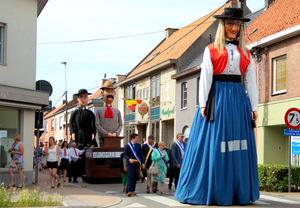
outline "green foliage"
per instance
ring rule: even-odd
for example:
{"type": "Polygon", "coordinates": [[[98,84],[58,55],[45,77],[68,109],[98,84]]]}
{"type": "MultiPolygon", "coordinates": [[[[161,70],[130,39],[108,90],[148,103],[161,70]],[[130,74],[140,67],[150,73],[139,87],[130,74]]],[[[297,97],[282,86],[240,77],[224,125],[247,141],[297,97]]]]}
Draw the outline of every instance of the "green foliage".
{"type": "MultiPolygon", "coordinates": [[[[289,167],[288,166],[278,165],[258,165],[259,185],[259,187],[261,191],[275,192],[284,192],[288,191],[288,171],[289,167]]],[[[294,166],[292,166],[292,177],[291,184],[292,190],[297,190],[300,186],[300,167],[294,166]]]]}
{"type": "Polygon", "coordinates": [[[21,190],[14,188],[7,189],[3,183],[0,186],[0,207],[32,207],[53,206],[61,206],[62,204],[63,198],[64,197],[57,193],[49,193],[44,191],[42,192],[38,189],[31,190],[24,188],[21,190]]]}

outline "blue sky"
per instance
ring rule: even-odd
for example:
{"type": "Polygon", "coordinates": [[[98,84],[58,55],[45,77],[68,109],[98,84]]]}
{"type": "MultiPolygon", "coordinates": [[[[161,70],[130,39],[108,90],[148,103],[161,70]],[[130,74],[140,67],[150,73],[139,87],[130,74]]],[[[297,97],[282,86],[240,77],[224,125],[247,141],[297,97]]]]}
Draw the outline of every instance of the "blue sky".
{"type": "MultiPolygon", "coordinates": [[[[37,20],[37,59],[36,80],[46,80],[51,83],[53,89],[53,93],[50,99],[57,108],[61,104],[64,97],[60,100],[65,90],[65,67],[61,63],[62,61],[67,62],[67,82],[68,100],[80,89],[84,88],[93,93],[101,86],[101,81],[104,77],[105,72],[107,78],[114,77],[118,74],[125,74],[132,70],[165,36],[164,30],[169,27],[176,28],[181,28],[191,23],[226,3],[227,0],[128,0],[49,0],[47,4],[40,15],[37,20]],[[92,40],[95,39],[105,39],[103,40],[89,41],[66,43],[72,41],[92,40]],[[125,38],[116,38],[114,37],[134,36],[125,38]],[[138,34],[153,33],[146,35],[140,35],[138,34]]],[[[247,4],[252,12],[256,11],[264,7],[264,0],[248,0],[247,4]]]]}

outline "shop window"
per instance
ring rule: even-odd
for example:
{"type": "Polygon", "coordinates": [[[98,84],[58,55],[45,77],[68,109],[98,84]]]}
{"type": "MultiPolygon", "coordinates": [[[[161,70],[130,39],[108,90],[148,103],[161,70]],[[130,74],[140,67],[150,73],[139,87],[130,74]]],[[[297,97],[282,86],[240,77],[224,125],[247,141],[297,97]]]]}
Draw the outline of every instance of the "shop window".
{"type": "Polygon", "coordinates": [[[19,123],[20,115],[19,110],[1,107],[0,108],[0,127],[1,125],[0,132],[0,168],[8,168],[11,161],[11,157],[8,153],[11,148],[13,143],[14,143],[13,135],[17,133],[19,133],[19,129],[20,121],[19,123]]]}
{"type": "Polygon", "coordinates": [[[286,91],[286,56],[282,56],[284,57],[277,58],[273,60],[273,94],[278,94],[287,92],[286,91]]]}
{"type": "Polygon", "coordinates": [[[181,108],[187,108],[187,82],[185,82],[181,84],[181,108]]]}
{"type": "Polygon", "coordinates": [[[151,122],[151,136],[152,134],[155,138],[155,141],[159,142],[160,141],[159,137],[160,129],[160,124],[159,126],[160,122],[158,121],[155,121],[151,122]]]}

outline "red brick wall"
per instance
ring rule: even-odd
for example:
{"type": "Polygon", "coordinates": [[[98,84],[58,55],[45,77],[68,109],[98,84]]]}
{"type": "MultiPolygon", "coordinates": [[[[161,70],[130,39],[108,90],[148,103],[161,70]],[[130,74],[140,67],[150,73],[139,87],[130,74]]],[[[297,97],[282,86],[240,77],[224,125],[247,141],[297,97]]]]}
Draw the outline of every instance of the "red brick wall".
{"type": "MultiPolygon", "coordinates": [[[[293,98],[300,96],[299,84],[300,74],[300,36],[290,39],[274,45],[268,46],[269,50],[266,54],[264,48],[262,48],[262,61],[260,62],[259,81],[259,103],[264,103],[293,98]],[[283,94],[276,95],[272,95],[273,91],[273,59],[286,55],[286,71],[287,69],[286,78],[286,84],[287,92],[283,94]]],[[[256,61],[255,63],[254,61],[255,69],[257,69],[256,61]]]]}

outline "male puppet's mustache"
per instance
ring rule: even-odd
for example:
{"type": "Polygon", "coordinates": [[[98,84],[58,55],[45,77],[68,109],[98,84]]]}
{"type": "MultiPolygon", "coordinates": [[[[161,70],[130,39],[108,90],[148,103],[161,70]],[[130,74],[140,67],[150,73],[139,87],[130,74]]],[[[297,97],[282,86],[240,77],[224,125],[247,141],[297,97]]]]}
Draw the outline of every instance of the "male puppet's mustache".
{"type": "Polygon", "coordinates": [[[107,98],[111,97],[112,98],[114,99],[115,98],[111,95],[108,95],[107,98]]]}

